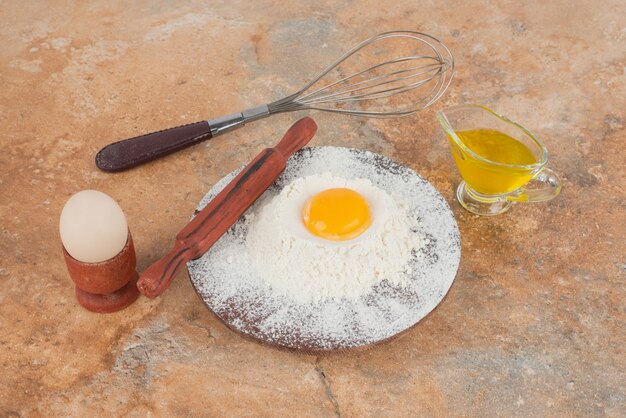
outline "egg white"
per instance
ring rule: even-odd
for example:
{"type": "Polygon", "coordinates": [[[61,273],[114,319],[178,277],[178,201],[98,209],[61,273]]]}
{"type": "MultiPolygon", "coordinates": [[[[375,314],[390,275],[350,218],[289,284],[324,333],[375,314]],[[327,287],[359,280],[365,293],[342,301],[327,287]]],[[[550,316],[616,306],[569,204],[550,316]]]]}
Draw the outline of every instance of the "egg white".
{"type": "Polygon", "coordinates": [[[366,240],[379,228],[388,216],[389,197],[384,191],[374,186],[368,179],[347,179],[334,176],[329,173],[320,174],[297,179],[285,187],[279,196],[280,201],[276,205],[276,218],[280,223],[278,224],[290,234],[297,238],[311,241],[320,245],[333,246],[340,246],[353,245],[361,241],[366,240]],[[331,241],[312,234],[306,227],[302,218],[303,209],[310,198],[320,192],[333,188],[347,188],[355,191],[362,195],[368,203],[372,222],[368,229],[354,239],[342,241],[331,241]]]}

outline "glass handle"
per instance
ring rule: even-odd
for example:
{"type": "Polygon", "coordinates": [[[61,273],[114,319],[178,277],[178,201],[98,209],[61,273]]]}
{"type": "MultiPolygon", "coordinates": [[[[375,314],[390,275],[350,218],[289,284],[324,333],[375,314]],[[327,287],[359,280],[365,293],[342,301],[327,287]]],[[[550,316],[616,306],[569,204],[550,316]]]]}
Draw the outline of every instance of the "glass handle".
{"type": "Polygon", "coordinates": [[[539,202],[549,200],[557,196],[561,190],[561,181],[559,177],[555,172],[548,168],[544,168],[538,173],[528,183],[510,194],[506,195],[506,199],[510,201],[525,202],[539,202]]]}

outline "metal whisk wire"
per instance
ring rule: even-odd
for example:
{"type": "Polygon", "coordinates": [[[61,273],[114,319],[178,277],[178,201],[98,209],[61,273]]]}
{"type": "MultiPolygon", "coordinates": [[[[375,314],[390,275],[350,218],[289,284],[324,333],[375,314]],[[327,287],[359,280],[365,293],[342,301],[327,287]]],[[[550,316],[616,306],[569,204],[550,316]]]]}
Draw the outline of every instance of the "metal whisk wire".
{"type": "Polygon", "coordinates": [[[410,31],[391,31],[378,34],[353,47],[296,93],[267,105],[271,114],[298,110],[311,109],[362,116],[383,118],[405,116],[430,106],[443,95],[451,82],[454,70],[454,60],[448,47],[436,38],[420,32],[410,31]],[[308,92],[308,90],[347,60],[369,45],[392,38],[401,38],[414,41],[421,47],[426,46],[432,55],[411,55],[394,58],[368,67],[308,92]],[[411,91],[432,83],[428,91],[404,108],[379,110],[345,109],[334,107],[338,104],[382,99],[411,91]],[[401,63],[417,64],[409,68],[395,69],[391,68],[389,72],[376,75],[357,81],[371,73],[401,63]],[[332,90],[341,87],[339,91],[332,90]]]}

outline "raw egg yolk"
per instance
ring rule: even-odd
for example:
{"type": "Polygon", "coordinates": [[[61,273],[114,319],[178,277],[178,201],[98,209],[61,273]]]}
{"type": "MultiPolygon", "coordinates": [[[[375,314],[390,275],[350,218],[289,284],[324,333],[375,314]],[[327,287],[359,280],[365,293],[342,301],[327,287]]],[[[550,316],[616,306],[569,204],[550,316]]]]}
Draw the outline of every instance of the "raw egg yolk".
{"type": "Polygon", "coordinates": [[[343,241],[353,239],[362,234],[371,224],[371,217],[368,203],[362,195],[350,189],[344,188],[335,188],[322,191],[311,197],[305,205],[302,215],[305,226],[313,235],[332,241],[343,241]]]}

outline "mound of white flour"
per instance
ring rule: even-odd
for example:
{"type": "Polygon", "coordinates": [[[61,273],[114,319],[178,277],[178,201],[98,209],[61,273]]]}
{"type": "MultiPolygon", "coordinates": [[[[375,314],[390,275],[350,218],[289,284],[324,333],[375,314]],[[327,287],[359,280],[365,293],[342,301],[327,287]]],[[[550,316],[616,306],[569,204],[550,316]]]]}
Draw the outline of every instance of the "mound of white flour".
{"type": "Polygon", "coordinates": [[[288,184],[253,216],[248,217],[249,229],[246,241],[247,250],[260,278],[266,281],[274,291],[302,303],[317,303],[332,298],[356,299],[368,293],[374,285],[386,278],[391,284],[400,284],[408,278],[411,271],[408,265],[413,253],[424,245],[420,235],[410,232],[417,227],[418,220],[409,216],[406,206],[401,200],[375,186],[368,179],[345,179],[325,173],[297,179],[288,184]],[[369,203],[372,216],[372,224],[368,230],[356,239],[336,242],[315,237],[304,228],[301,219],[302,208],[307,199],[319,191],[333,187],[345,187],[355,190],[365,197],[369,203]]]}

